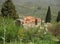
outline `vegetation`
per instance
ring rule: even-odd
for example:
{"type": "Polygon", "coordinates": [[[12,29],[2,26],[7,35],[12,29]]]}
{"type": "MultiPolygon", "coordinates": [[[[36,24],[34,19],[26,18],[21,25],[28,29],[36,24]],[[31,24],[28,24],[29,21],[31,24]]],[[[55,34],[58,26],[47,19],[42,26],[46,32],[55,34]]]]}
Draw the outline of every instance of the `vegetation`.
{"type": "Polygon", "coordinates": [[[48,6],[48,9],[45,21],[47,24],[47,22],[51,22],[51,13],[50,6],[48,6]]]}
{"type": "MultiPolygon", "coordinates": [[[[11,44],[16,43],[20,44],[18,43],[24,43],[25,44],[25,43],[29,44],[30,42],[36,44],[57,44],[57,42],[51,39],[54,38],[53,35],[49,34],[51,33],[44,34],[45,31],[46,33],[45,29],[40,30],[40,28],[38,27],[31,28],[27,29],[25,29],[21,26],[16,26],[13,21],[15,21],[11,18],[4,18],[1,17],[0,20],[0,24],[1,22],[0,26],[0,42],[2,40],[3,41],[1,38],[2,37],[4,37],[4,28],[2,27],[7,27],[5,28],[6,30],[5,34],[6,32],[5,37],[6,35],[5,40],[6,38],[5,42],[6,40],[6,44],[12,43],[11,44]],[[3,22],[3,18],[4,19],[4,20],[3,22]],[[3,26],[3,24],[4,24],[4,25],[3,26]],[[1,19],[2,19],[2,20],[1,20],[1,19]]],[[[58,36],[57,36],[58,38],[60,37],[58,36]]],[[[58,31],[57,30],[57,32],[58,32],[58,31]]]]}
{"type": "Polygon", "coordinates": [[[0,15],[7,17],[5,16],[11,17],[15,19],[19,17],[18,16],[15,9],[15,5],[13,4],[12,0],[7,0],[3,3],[1,11],[2,14],[0,15]]]}
{"type": "Polygon", "coordinates": [[[58,13],[57,20],[55,21],[60,22],[60,10],[58,13]]]}
{"type": "Polygon", "coordinates": [[[4,32],[5,34],[6,38],[5,36],[7,42],[8,41],[9,41],[17,38],[17,34],[18,28],[14,23],[13,21],[15,21],[13,19],[9,18],[2,18],[4,17],[0,18],[0,24],[1,22],[0,27],[0,39],[1,37],[4,38],[4,32]],[[5,33],[4,31],[5,29],[5,33]],[[2,19],[2,20],[1,21],[1,19],[2,19]]]}
{"type": "MultiPolygon", "coordinates": [[[[17,15],[14,4],[12,3],[12,0],[7,0],[7,1],[5,1],[5,3],[3,4],[1,11],[2,14],[1,14],[3,17],[0,16],[0,43],[3,44],[5,42],[6,44],[60,44],[60,23],[57,23],[56,22],[51,27],[49,26],[49,27],[45,27],[45,23],[43,21],[41,25],[44,28],[40,29],[40,26],[37,27],[34,27],[32,28],[32,27],[31,28],[28,28],[26,29],[24,28],[24,26],[21,25],[21,22],[17,20],[17,22],[15,22],[15,20],[13,20],[19,16],[17,15]],[[48,29],[48,31],[45,30],[48,29]],[[11,18],[11,17],[13,17],[11,18]],[[13,18],[14,18],[14,19],[13,18]],[[15,24],[16,23],[16,24],[15,24]]],[[[48,22],[50,23],[51,22],[51,10],[50,10],[50,6],[48,7],[47,15],[46,16],[45,22],[47,23],[48,22]]],[[[35,14],[38,13],[36,9],[33,13],[35,13],[35,14]]],[[[35,19],[35,24],[37,25],[37,19],[35,19]]],[[[39,9],[39,14],[41,9],[40,7],[36,8],[39,9]]],[[[59,17],[57,17],[58,20],[56,21],[59,22],[60,20],[59,20],[59,17]]],[[[58,16],[59,16],[60,12],[58,13],[58,16]]],[[[28,10],[28,9],[26,8],[28,10]]],[[[24,12],[26,11],[26,10],[24,12]]],[[[27,12],[27,13],[29,13],[27,12]]],[[[31,10],[31,9],[30,9],[31,10]]],[[[32,11],[33,11],[33,10],[32,11]]]]}

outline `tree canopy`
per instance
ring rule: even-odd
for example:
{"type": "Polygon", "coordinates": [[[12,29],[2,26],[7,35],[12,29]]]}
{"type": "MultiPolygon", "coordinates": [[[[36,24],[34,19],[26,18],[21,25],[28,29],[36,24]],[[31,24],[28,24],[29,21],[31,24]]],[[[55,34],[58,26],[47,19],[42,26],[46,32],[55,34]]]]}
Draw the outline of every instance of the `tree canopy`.
{"type": "Polygon", "coordinates": [[[16,14],[15,6],[12,1],[13,0],[6,0],[3,4],[1,10],[2,16],[8,17],[7,16],[14,18],[14,19],[18,17],[17,12],[16,14]]]}

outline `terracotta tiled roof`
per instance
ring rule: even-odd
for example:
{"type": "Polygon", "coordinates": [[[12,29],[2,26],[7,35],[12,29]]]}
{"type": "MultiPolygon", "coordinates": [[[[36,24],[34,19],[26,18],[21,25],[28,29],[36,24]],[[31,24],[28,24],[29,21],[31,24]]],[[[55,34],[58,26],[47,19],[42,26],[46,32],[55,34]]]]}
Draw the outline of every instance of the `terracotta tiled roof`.
{"type": "Polygon", "coordinates": [[[37,19],[38,23],[39,22],[42,20],[39,18],[35,18],[31,16],[28,16],[24,18],[24,23],[30,23],[34,22],[35,24],[35,19],[37,19]]]}

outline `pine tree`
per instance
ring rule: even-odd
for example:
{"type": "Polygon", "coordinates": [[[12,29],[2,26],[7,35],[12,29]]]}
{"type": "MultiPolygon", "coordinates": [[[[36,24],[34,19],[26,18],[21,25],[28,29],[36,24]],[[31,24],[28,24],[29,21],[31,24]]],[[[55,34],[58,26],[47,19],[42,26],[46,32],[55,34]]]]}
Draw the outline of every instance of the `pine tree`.
{"type": "Polygon", "coordinates": [[[60,22],[60,10],[58,13],[57,20],[55,21],[60,22]]]}
{"type": "Polygon", "coordinates": [[[3,3],[1,11],[3,18],[4,16],[7,17],[8,16],[13,18],[15,18],[13,19],[18,18],[18,16],[16,12],[15,7],[12,1],[13,0],[7,0],[3,3]]]}
{"type": "Polygon", "coordinates": [[[51,13],[50,6],[48,6],[48,9],[45,21],[46,24],[47,22],[50,23],[51,21],[51,13]]]}

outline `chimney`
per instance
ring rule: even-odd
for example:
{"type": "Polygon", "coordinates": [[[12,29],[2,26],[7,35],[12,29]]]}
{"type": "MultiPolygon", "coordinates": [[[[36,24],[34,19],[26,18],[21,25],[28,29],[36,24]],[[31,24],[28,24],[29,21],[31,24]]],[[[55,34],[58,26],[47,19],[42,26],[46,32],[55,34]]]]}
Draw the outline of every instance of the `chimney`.
{"type": "Polygon", "coordinates": [[[35,19],[35,25],[37,25],[37,19],[35,19]]]}

